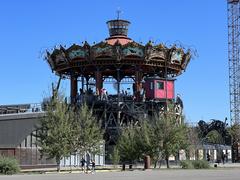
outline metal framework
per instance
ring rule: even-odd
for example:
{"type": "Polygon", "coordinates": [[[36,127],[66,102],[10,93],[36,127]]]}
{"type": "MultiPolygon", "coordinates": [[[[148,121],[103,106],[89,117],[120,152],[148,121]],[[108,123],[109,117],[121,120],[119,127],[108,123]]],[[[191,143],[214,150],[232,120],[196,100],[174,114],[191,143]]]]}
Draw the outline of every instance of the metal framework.
{"type": "Polygon", "coordinates": [[[240,14],[240,1],[238,0],[229,0],[227,1],[228,7],[228,48],[229,70],[229,80],[230,102],[230,112],[231,124],[238,123],[240,122],[240,66],[240,55],[239,57],[240,49],[239,45],[240,41],[240,35],[239,37],[240,30],[239,28],[240,22],[239,18],[240,14]]]}

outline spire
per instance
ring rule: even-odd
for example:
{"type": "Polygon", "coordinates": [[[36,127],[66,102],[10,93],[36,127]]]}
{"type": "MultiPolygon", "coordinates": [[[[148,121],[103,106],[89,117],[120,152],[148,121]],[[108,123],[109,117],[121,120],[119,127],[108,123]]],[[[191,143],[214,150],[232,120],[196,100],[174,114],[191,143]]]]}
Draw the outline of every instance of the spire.
{"type": "Polygon", "coordinates": [[[120,16],[120,15],[122,12],[119,7],[116,12],[117,14],[117,20],[119,20],[120,16]]]}

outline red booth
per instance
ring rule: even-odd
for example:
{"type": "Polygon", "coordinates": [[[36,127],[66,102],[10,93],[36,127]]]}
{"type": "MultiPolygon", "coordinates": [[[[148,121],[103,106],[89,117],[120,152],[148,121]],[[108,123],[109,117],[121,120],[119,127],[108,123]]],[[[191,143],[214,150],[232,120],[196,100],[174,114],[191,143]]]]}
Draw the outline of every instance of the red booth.
{"type": "Polygon", "coordinates": [[[149,78],[145,79],[144,87],[145,91],[145,95],[147,100],[159,100],[170,99],[174,99],[174,79],[166,79],[151,77],[153,78],[149,78]]]}

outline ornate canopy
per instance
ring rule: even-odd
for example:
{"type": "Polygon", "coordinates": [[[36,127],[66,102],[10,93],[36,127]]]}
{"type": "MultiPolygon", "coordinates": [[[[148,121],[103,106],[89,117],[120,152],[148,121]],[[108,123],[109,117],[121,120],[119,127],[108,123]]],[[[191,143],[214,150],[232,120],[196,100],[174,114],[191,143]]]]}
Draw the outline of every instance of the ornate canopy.
{"type": "Polygon", "coordinates": [[[110,37],[99,43],[92,45],[90,45],[86,42],[82,45],[73,44],[72,46],[66,49],[61,46],[53,50],[53,52],[47,52],[47,56],[46,58],[51,68],[56,74],[61,75],[69,76],[73,74],[79,75],[85,75],[89,76],[94,75],[95,71],[100,70],[103,76],[114,76],[117,68],[121,70],[125,76],[133,76],[138,68],[144,75],[159,75],[161,78],[167,75],[173,77],[181,74],[186,68],[191,58],[190,50],[184,51],[184,49],[175,46],[167,47],[162,44],[153,45],[150,40],[145,46],[132,40],[127,35],[129,22],[124,20],[112,20],[107,22],[109,29],[110,37]]]}

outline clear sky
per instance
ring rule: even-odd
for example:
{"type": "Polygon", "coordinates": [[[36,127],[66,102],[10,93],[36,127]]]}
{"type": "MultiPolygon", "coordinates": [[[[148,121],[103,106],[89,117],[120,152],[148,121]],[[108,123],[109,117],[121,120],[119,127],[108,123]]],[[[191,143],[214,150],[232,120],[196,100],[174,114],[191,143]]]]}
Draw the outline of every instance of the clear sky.
{"type": "MultiPolygon", "coordinates": [[[[136,41],[145,43],[150,40],[160,43],[172,44],[179,41],[187,47],[193,47],[197,49],[199,56],[191,61],[185,72],[177,78],[175,89],[177,93],[181,94],[185,107],[185,114],[188,121],[195,122],[201,119],[208,120],[212,118],[219,119],[229,118],[229,98],[228,75],[227,32],[227,7],[226,0],[146,0],[90,0],[86,1],[74,0],[40,0],[36,1],[28,0],[8,0],[0,2],[0,78],[0,104],[36,103],[41,101],[44,96],[49,93],[51,82],[56,81],[56,77],[51,71],[47,64],[43,59],[43,54],[46,49],[50,49],[59,44],[70,46],[73,43],[80,43],[86,40],[91,44],[105,39],[108,35],[107,27],[105,21],[116,18],[116,11],[119,7],[123,12],[120,17],[131,21],[131,25],[129,31],[129,36],[136,41]]],[[[68,84],[65,80],[60,88],[68,90],[68,84]]]]}

